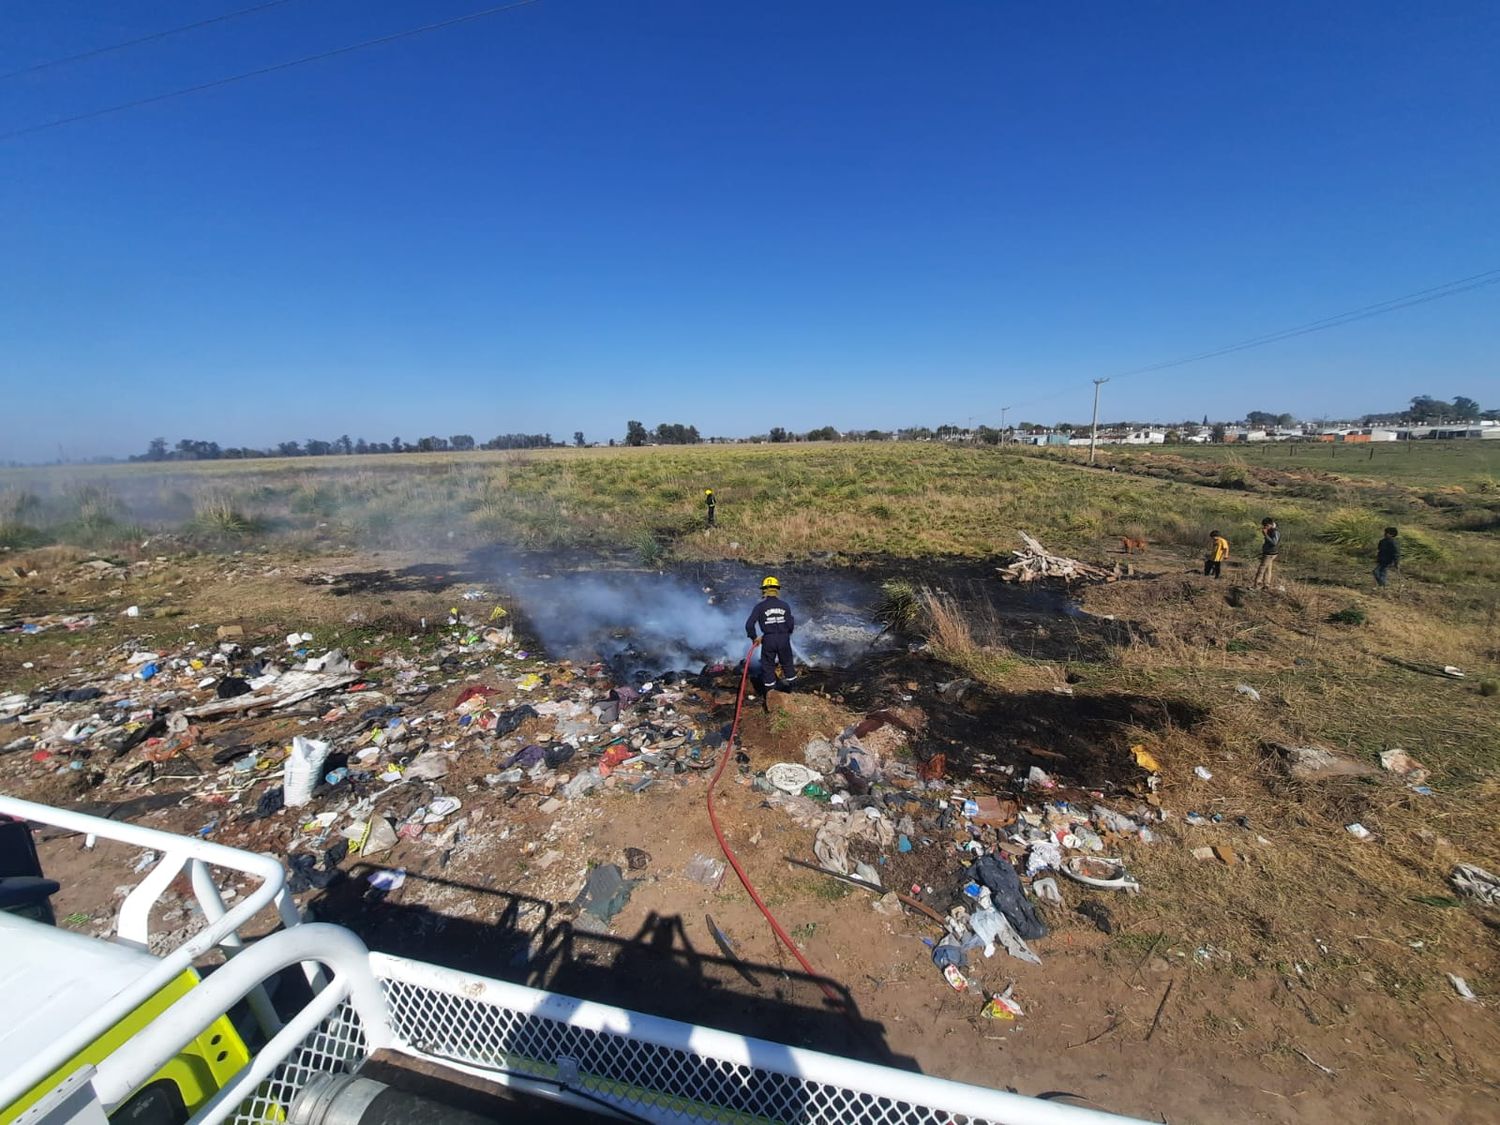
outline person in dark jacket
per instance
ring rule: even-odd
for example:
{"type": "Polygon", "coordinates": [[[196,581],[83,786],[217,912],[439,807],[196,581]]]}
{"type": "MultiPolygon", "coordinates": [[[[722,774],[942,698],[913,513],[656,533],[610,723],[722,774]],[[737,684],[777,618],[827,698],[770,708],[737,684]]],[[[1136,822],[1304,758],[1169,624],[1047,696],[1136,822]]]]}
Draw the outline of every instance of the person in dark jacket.
{"type": "Polygon", "coordinates": [[[1399,569],[1400,551],[1398,539],[1398,529],[1394,527],[1386,527],[1382,539],[1378,542],[1376,565],[1373,573],[1378,586],[1385,587],[1388,583],[1388,577],[1390,569],[1399,569]]]}
{"type": "Polygon", "coordinates": [[[1254,587],[1269,589],[1272,581],[1274,568],[1279,554],[1280,534],[1275,521],[1267,516],[1261,523],[1263,538],[1260,560],[1253,582],[1254,587]]]}
{"type": "Polygon", "coordinates": [[[706,518],[706,527],[711,528],[716,526],[716,498],[712,489],[705,489],[705,496],[706,518]]]}
{"type": "Polygon", "coordinates": [[[766,577],[762,583],[762,600],[756,604],[746,621],[746,633],[750,639],[755,640],[758,628],[761,636],[760,679],[763,693],[776,688],[785,688],[796,680],[791,638],[795,628],[795,619],[790,606],[779,597],[780,585],[776,577],[766,577]]]}

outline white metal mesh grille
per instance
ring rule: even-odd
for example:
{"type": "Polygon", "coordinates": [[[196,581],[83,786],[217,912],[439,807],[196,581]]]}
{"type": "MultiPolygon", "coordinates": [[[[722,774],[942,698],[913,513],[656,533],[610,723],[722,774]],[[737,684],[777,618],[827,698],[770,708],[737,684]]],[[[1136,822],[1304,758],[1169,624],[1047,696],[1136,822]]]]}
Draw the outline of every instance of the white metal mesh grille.
{"type": "Polygon", "coordinates": [[[985,1125],[988,1120],[880,1097],[852,1089],[653,1044],[620,1034],[571,1026],[565,1022],[407,982],[383,979],[393,1033],[419,1052],[483,1067],[496,1067],[535,1079],[558,1079],[560,1059],[576,1060],[577,1074],[567,1085],[658,1121],[709,1121],[735,1125],[769,1122],[826,1125],[985,1125]]]}
{"type": "Polygon", "coordinates": [[[358,1017],[346,999],[276,1068],[256,1093],[245,1101],[230,1120],[233,1125],[277,1125],[285,1122],[294,1098],[313,1076],[321,1074],[339,1074],[351,1071],[368,1053],[358,1017]]]}

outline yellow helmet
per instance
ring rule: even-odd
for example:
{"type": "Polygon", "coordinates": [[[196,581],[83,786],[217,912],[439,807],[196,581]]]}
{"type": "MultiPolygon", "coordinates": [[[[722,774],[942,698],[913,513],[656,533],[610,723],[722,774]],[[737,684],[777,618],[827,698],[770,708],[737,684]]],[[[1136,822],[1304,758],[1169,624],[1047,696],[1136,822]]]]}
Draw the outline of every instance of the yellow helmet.
{"type": "Polygon", "coordinates": [[[705,495],[713,495],[713,489],[705,489],[705,495]]]}
{"type": "Polygon", "coordinates": [[[779,580],[772,576],[767,576],[761,584],[761,590],[780,590],[780,585],[779,580]]]}

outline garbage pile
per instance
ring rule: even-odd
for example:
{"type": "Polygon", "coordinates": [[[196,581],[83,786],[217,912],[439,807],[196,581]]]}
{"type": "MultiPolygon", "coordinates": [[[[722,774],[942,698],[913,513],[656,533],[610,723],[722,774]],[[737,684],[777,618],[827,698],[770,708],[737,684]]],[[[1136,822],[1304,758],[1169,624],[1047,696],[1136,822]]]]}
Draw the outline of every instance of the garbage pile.
{"type": "MultiPolygon", "coordinates": [[[[522,649],[498,606],[486,617],[455,611],[426,639],[375,637],[369,659],[317,646],[312,632],[296,632],[270,643],[252,644],[239,625],[228,625],[171,653],[124,644],[87,672],[29,693],[0,694],[0,758],[11,780],[29,782],[31,797],[56,803],[110,802],[141,794],[194,812],[199,834],[228,844],[285,853],[294,892],[325,887],[343,877],[350,857],[379,857],[401,840],[415,841],[447,858],[482,830],[509,834],[493,813],[497,803],[550,814],[597,791],[620,787],[632,792],[715,765],[727,731],[708,722],[720,666],[635,684],[615,684],[606,665],[553,664],[522,649]]],[[[394,885],[371,886],[371,894],[388,893],[394,885]]]]}
{"type": "MultiPolygon", "coordinates": [[[[1023,773],[1006,766],[998,772],[1009,781],[1009,792],[977,793],[972,784],[950,781],[941,754],[922,762],[909,752],[920,716],[884,710],[828,739],[814,738],[805,745],[803,763],[778,762],[748,779],[770,805],[813,833],[815,864],[788,856],[789,860],[880,894],[872,908],[887,915],[912,910],[943,928],[937,937],[925,938],[935,966],[955,990],[969,991],[975,954],[990,958],[999,950],[1020,961],[1041,962],[1029,943],[1050,933],[1045,916],[1071,907],[1099,929],[1110,933],[1114,925],[1105,898],[1113,892],[1135,893],[1140,889],[1119,853],[1128,845],[1153,842],[1152,826],[1167,816],[1152,800],[1154,774],[1144,778],[1147,800],[1133,798],[1125,811],[1106,806],[1104,793],[1065,785],[1035,766],[1023,773]]],[[[1012,1019],[1020,1010],[1007,992],[987,991],[987,1017],[1012,1019]]]]}

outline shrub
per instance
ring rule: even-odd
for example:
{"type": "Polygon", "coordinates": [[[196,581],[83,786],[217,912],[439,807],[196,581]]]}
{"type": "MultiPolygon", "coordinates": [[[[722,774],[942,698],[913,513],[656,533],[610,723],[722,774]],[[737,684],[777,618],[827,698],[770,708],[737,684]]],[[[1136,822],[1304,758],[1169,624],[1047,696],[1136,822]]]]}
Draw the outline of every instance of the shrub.
{"type": "Polygon", "coordinates": [[[888,630],[909,631],[917,622],[919,607],[919,593],[916,587],[906,580],[890,579],[881,584],[881,596],[876,608],[875,616],[888,630]]]}
{"type": "Polygon", "coordinates": [[[1350,508],[1340,508],[1329,514],[1318,537],[1324,542],[1349,549],[1373,549],[1373,545],[1382,533],[1382,526],[1378,518],[1362,510],[1350,508]]]}
{"type": "Polygon", "coordinates": [[[198,535],[212,539],[240,539],[263,530],[262,521],[241,511],[226,495],[210,495],[199,500],[195,507],[189,530],[198,535]]]}
{"type": "Polygon", "coordinates": [[[1364,610],[1360,607],[1352,605],[1329,614],[1326,620],[1332,624],[1356,626],[1366,624],[1367,616],[1364,610]]]}

